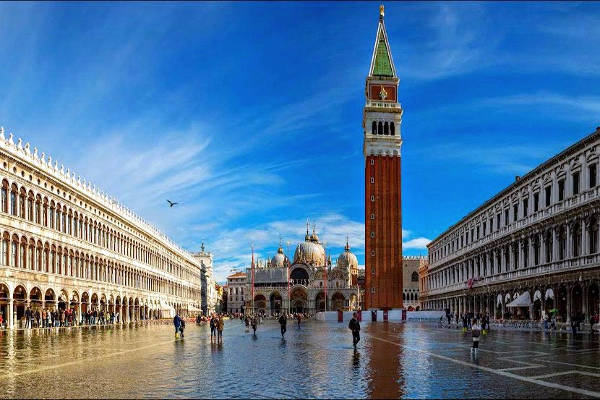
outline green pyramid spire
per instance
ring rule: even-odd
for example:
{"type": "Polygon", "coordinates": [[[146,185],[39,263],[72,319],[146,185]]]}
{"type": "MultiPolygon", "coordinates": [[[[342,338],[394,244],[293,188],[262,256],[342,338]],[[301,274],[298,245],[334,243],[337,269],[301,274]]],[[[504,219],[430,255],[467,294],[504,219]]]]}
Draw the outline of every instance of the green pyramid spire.
{"type": "Polygon", "coordinates": [[[393,73],[391,63],[389,58],[389,54],[383,30],[380,30],[376,51],[373,70],[373,75],[384,76],[388,76],[392,77],[393,73]]]}

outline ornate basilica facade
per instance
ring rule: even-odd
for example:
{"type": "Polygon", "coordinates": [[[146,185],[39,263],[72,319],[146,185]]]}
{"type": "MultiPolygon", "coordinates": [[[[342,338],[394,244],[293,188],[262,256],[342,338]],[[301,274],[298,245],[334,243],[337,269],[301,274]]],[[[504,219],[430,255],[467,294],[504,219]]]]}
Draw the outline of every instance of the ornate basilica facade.
{"type": "Polygon", "coordinates": [[[496,318],[518,317],[538,320],[555,308],[561,322],[568,322],[575,316],[586,319],[600,312],[599,288],[600,284],[600,187],[598,177],[600,158],[600,127],[595,132],[535,168],[469,214],[429,244],[429,265],[420,271],[421,300],[425,309],[449,309],[453,312],[487,312],[496,318]]]}
{"type": "Polygon", "coordinates": [[[201,272],[199,260],[172,242],[168,237],[83,179],[61,166],[51,158],[19,140],[15,144],[12,134],[7,138],[0,127],[0,178],[1,182],[0,215],[1,242],[0,247],[0,312],[8,327],[16,326],[28,307],[32,309],[72,309],[79,318],[82,312],[95,310],[119,313],[123,322],[171,315],[176,311],[183,315],[201,310],[201,272]]]}
{"type": "Polygon", "coordinates": [[[358,262],[347,242],[344,250],[337,259],[335,267],[332,266],[331,257],[327,257],[324,248],[315,231],[311,235],[307,230],[305,240],[297,245],[292,262],[285,254],[281,246],[271,260],[264,263],[259,262],[247,269],[245,291],[248,295],[245,302],[245,311],[251,313],[253,309],[257,313],[271,315],[285,312],[314,313],[320,311],[351,310],[358,309],[360,300],[359,288],[357,283],[358,271],[358,262]]]}

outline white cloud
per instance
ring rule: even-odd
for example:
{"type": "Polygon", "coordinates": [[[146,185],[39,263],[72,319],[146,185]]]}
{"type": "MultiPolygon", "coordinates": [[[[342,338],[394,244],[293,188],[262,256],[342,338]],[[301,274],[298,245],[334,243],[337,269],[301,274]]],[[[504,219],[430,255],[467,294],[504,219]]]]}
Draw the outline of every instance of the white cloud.
{"type": "Polygon", "coordinates": [[[600,115],[600,96],[581,96],[565,95],[548,92],[538,92],[534,93],[518,94],[509,96],[488,98],[481,103],[496,106],[532,106],[537,107],[544,106],[554,109],[559,110],[561,114],[561,118],[569,119],[592,119],[600,115]]]}
{"type": "Polygon", "coordinates": [[[473,165],[477,165],[478,168],[484,168],[490,171],[503,174],[514,174],[518,175],[523,174],[531,170],[541,161],[546,158],[553,151],[548,144],[532,146],[524,145],[510,145],[506,146],[496,145],[494,147],[478,145],[473,145],[465,146],[465,143],[447,143],[437,145],[427,149],[428,156],[444,160],[451,160],[454,162],[473,165]]]}
{"type": "Polygon", "coordinates": [[[403,249],[422,249],[426,250],[428,248],[426,247],[431,241],[432,240],[422,237],[417,238],[411,239],[405,242],[403,242],[403,249]]]}

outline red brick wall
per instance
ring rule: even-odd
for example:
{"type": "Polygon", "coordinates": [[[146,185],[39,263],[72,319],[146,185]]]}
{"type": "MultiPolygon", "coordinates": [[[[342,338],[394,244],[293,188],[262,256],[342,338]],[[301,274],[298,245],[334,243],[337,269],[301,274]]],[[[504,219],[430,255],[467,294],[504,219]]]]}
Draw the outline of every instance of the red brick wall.
{"type": "Polygon", "coordinates": [[[401,195],[401,157],[367,156],[365,170],[365,242],[365,308],[402,308],[402,250],[401,195]],[[370,219],[371,213],[375,213],[375,220],[370,219]],[[375,294],[370,293],[373,286],[376,290],[375,294]],[[375,182],[371,184],[371,177],[375,177],[375,182]],[[371,232],[375,232],[375,237],[371,239],[371,232]],[[372,250],[376,251],[374,256],[370,255],[372,250]],[[376,275],[371,274],[374,266],[376,275]],[[373,194],[375,201],[370,201],[373,194]],[[370,164],[374,159],[374,165],[370,164]]]}

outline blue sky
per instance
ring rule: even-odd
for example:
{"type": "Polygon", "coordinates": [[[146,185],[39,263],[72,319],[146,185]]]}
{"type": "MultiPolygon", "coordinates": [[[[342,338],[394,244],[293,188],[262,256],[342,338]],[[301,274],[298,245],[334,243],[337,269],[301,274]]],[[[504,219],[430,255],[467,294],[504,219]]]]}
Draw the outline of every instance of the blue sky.
{"type": "MultiPolygon", "coordinates": [[[[249,264],[251,243],[255,244],[258,257],[272,256],[281,236],[292,254],[296,243],[303,239],[306,218],[313,222],[334,258],[341,251],[347,234],[360,263],[364,262],[362,120],[364,88],[378,21],[378,3],[202,3],[4,3],[0,5],[0,125],[96,184],[160,228],[185,248],[197,252],[203,239],[215,256],[216,278],[221,281],[233,268],[249,264]],[[168,210],[165,198],[183,203],[168,210]]],[[[425,243],[533,167],[594,130],[600,123],[600,4],[578,3],[387,3],[386,25],[400,85],[399,98],[403,105],[403,221],[405,254],[426,254],[425,243]]]]}

